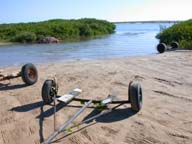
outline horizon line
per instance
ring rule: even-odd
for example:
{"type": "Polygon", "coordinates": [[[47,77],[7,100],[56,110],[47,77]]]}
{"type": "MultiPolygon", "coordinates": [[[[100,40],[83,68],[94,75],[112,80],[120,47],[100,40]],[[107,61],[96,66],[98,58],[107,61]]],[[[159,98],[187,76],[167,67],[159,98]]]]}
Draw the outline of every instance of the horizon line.
{"type": "MultiPolygon", "coordinates": [[[[133,20],[128,21],[130,20],[126,21],[127,20],[123,21],[114,21],[106,20],[106,21],[113,23],[156,23],[163,22],[161,23],[174,22],[178,22],[187,21],[185,20],[138,20],[140,21],[135,20],[131,21],[133,20]]],[[[52,20],[61,19],[63,18],[53,18],[55,19],[51,19],[36,21],[30,21],[26,22],[28,21],[24,22],[11,22],[5,23],[7,22],[3,23],[0,23],[1,24],[10,24],[25,23],[31,23],[36,22],[34,23],[39,22],[47,21],[52,20]]],[[[65,20],[79,20],[77,19],[62,19],[65,20]]],[[[106,19],[99,19],[95,18],[94,19],[100,20],[104,20],[106,19]]],[[[80,18],[78,19],[82,19],[84,18],[80,18]]],[[[92,19],[91,17],[90,19],[92,19]]]]}
{"type": "Polygon", "coordinates": [[[142,20],[140,21],[121,21],[111,22],[114,23],[156,23],[163,22],[161,23],[165,22],[167,23],[168,22],[181,22],[186,20],[142,20]]]}

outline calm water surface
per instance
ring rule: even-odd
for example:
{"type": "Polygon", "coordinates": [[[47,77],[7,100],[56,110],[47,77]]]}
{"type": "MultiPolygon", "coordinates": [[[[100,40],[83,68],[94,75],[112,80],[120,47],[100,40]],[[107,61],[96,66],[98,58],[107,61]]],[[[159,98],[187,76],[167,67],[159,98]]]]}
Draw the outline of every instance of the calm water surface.
{"type": "Polygon", "coordinates": [[[174,23],[162,23],[164,24],[158,23],[123,23],[119,24],[116,24],[116,32],[113,34],[100,37],[96,39],[89,40],[77,42],[68,43],[52,44],[44,44],[22,45],[16,45],[0,46],[0,67],[23,64],[29,62],[33,63],[37,63],[60,62],[70,60],[88,60],[112,58],[116,58],[132,56],[147,55],[156,53],[156,46],[158,41],[155,37],[157,33],[159,33],[160,29],[160,25],[167,27],[171,26],[174,23]]]}

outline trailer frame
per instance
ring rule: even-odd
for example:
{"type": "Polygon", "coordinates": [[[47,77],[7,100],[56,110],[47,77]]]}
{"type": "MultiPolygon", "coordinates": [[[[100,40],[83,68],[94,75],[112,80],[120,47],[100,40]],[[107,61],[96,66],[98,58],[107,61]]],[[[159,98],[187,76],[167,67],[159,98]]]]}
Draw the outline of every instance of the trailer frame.
{"type": "Polygon", "coordinates": [[[97,108],[101,108],[101,113],[98,114],[86,120],[80,122],[76,125],[80,125],[86,122],[106,114],[111,112],[115,108],[107,109],[109,110],[105,111],[102,110],[107,108],[108,104],[119,104],[121,105],[126,103],[130,103],[131,105],[132,110],[136,112],[136,113],[140,111],[142,107],[142,89],[140,84],[132,81],[129,82],[128,89],[128,100],[114,101],[116,98],[116,96],[110,95],[105,99],[103,100],[96,100],[86,99],[76,98],[82,91],[81,89],[77,88],[74,89],[66,94],[59,96],[57,94],[58,90],[58,86],[56,77],[52,78],[54,79],[49,79],[45,81],[42,87],[42,97],[43,101],[47,104],[54,103],[54,132],[41,144],[48,144],[60,133],[67,129],[67,125],[68,126],[87,108],[93,103],[93,104],[98,103],[97,108]],[[58,130],[56,130],[56,101],[62,102],[66,104],[66,105],[73,101],[78,101],[82,103],[80,104],[84,104],[83,106],[62,125],[60,126],[58,130]]]}

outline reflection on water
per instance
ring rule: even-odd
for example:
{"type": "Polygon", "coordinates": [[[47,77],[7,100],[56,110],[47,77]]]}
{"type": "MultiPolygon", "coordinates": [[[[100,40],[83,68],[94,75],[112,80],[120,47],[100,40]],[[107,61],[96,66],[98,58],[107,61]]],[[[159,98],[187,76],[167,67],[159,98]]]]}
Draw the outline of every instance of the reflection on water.
{"type": "MultiPolygon", "coordinates": [[[[160,30],[160,24],[154,23],[132,23],[134,24],[126,23],[122,23],[120,24],[116,24],[116,32],[110,35],[102,36],[96,39],[88,40],[84,41],[67,43],[53,44],[44,44],[22,45],[0,46],[0,67],[5,66],[23,64],[28,62],[37,63],[43,63],[59,61],[72,60],[80,60],[99,59],[121,57],[134,56],[152,54],[156,53],[156,45],[158,41],[155,37],[160,30]]],[[[172,23],[166,23],[165,26],[168,27],[172,25],[172,23]]]]}

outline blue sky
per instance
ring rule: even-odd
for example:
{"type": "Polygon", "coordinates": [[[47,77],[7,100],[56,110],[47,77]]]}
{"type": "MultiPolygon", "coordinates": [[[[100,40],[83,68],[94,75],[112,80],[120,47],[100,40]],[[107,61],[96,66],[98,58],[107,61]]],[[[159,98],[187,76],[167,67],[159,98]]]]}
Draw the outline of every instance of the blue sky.
{"type": "Polygon", "coordinates": [[[0,0],[0,23],[8,23],[27,22],[40,21],[59,18],[64,19],[92,18],[103,19],[113,22],[128,21],[136,21],[159,20],[186,20],[192,18],[191,9],[192,4],[192,0],[0,0]]]}

